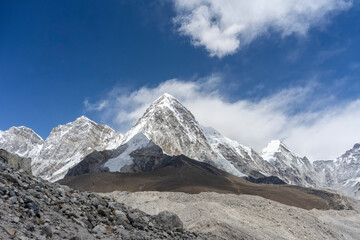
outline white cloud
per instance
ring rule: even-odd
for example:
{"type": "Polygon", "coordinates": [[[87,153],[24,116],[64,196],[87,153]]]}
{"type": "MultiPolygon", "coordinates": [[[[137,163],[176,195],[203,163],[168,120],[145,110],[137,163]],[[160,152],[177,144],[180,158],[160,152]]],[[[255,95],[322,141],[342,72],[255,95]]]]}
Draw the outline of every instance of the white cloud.
{"type": "Polygon", "coordinates": [[[272,31],[279,33],[283,37],[293,34],[304,35],[308,32],[310,27],[321,25],[329,19],[331,15],[347,9],[352,5],[352,0],[174,0],[177,15],[174,19],[180,33],[190,37],[194,46],[204,46],[209,52],[211,56],[215,56],[222,57],[226,55],[235,53],[240,47],[248,44],[259,36],[265,35],[272,31]]]}
{"type": "Polygon", "coordinates": [[[319,94],[320,85],[312,83],[302,86],[288,88],[256,101],[252,101],[244,99],[233,102],[228,101],[218,90],[222,83],[220,75],[214,75],[195,81],[184,81],[176,79],[168,80],[153,88],[143,87],[135,91],[126,93],[118,88],[113,91],[104,99],[99,102],[108,102],[104,108],[95,108],[91,110],[97,110],[103,118],[103,122],[107,123],[124,132],[128,130],[142,115],[146,109],[153,101],[164,93],[168,93],[179,99],[194,115],[202,125],[213,127],[229,138],[236,140],[240,143],[254,148],[259,151],[272,139],[279,139],[285,142],[296,154],[309,156],[312,160],[319,159],[332,159],[341,155],[355,143],[360,141],[360,100],[344,103],[336,103],[333,97],[319,94]]]}
{"type": "Polygon", "coordinates": [[[93,104],[89,103],[88,99],[87,98],[84,102],[85,107],[87,111],[100,111],[104,109],[108,105],[108,101],[106,100],[104,100],[100,102],[93,104]]]}

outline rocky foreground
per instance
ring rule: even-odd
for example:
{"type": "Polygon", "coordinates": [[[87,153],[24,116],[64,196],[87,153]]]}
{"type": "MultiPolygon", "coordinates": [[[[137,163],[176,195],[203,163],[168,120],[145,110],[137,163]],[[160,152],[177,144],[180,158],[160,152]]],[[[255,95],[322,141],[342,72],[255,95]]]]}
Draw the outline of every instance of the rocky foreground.
{"type": "Polygon", "coordinates": [[[189,230],[215,234],[217,239],[233,239],[270,240],[274,239],[285,240],[313,239],[320,240],[360,240],[360,205],[359,201],[349,199],[353,208],[352,210],[319,210],[317,209],[307,210],[282,204],[274,201],[257,196],[228,194],[221,194],[212,192],[196,194],[179,193],[169,192],[118,192],[102,194],[105,196],[110,196],[135,208],[138,208],[149,214],[156,214],[166,209],[177,214],[183,222],[185,227],[189,230]]]}
{"type": "Polygon", "coordinates": [[[70,239],[77,240],[84,239],[88,240],[93,239],[211,239],[213,235],[205,234],[199,234],[185,230],[181,221],[177,215],[164,211],[154,216],[149,215],[139,210],[128,207],[121,203],[116,201],[109,197],[101,197],[95,194],[86,192],[80,192],[58,184],[54,184],[31,176],[22,170],[17,170],[0,161],[0,239],[70,239]]]}

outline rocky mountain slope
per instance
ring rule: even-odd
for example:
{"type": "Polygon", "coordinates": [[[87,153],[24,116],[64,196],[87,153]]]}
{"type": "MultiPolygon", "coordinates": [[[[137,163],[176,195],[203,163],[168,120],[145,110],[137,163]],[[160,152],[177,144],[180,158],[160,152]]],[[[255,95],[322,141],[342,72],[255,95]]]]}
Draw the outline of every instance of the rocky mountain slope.
{"type": "Polygon", "coordinates": [[[183,192],[195,194],[202,192],[209,192],[228,193],[256,195],[289,205],[307,209],[348,209],[347,199],[338,194],[325,191],[300,187],[285,185],[281,186],[275,185],[262,185],[251,183],[243,179],[216,168],[208,164],[190,159],[183,155],[178,156],[167,156],[156,170],[148,172],[134,173],[122,173],[108,172],[85,174],[64,178],[58,182],[76,189],[96,192],[109,192],[117,190],[122,191],[162,191],[183,192]]]}
{"type": "Polygon", "coordinates": [[[176,215],[165,210],[154,216],[149,215],[137,209],[130,208],[108,197],[101,197],[95,194],[75,190],[28,175],[23,171],[19,171],[4,163],[0,163],[0,239],[116,239],[213,239],[212,234],[199,234],[185,230],[181,221],[176,215]]]}
{"type": "Polygon", "coordinates": [[[289,184],[311,187],[318,186],[318,182],[317,175],[312,165],[309,160],[305,157],[301,158],[295,155],[285,144],[278,140],[273,140],[261,151],[260,156],[265,160],[272,165],[276,172],[272,174],[277,176],[289,184]]]}

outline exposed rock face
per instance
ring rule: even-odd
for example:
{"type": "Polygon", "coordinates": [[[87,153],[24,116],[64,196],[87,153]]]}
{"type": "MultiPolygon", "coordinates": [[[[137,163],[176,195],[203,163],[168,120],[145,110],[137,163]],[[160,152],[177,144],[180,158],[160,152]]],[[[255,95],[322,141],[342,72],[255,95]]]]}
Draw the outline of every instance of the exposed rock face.
{"type": "Polygon", "coordinates": [[[39,155],[33,159],[33,171],[35,175],[51,181],[55,181],[64,177],[68,170],[69,169],[81,161],[83,157],[95,150],[101,151],[113,146],[115,142],[119,142],[122,136],[109,127],[107,126],[98,124],[90,120],[83,116],[68,124],[59,126],[53,129],[48,138],[47,138],[39,155]]]}
{"type": "Polygon", "coordinates": [[[171,213],[163,213],[156,216],[148,215],[137,209],[132,209],[108,197],[101,197],[92,193],[80,192],[58,184],[50,183],[15,170],[6,164],[0,163],[2,170],[0,174],[0,239],[116,239],[212,239],[212,234],[199,234],[188,231],[182,228],[182,223],[177,216],[171,213]]]}
{"type": "Polygon", "coordinates": [[[157,145],[161,147],[164,152],[169,155],[178,155],[183,154],[191,158],[211,163],[217,163],[217,158],[207,140],[206,137],[198,123],[190,111],[189,111],[176,99],[168,94],[164,94],[154,102],[150,106],[132,129],[125,135],[124,139],[125,143],[135,135],[140,132],[153,141],[157,145]]]}
{"type": "Polygon", "coordinates": [[[218,167],[230,173],[234,174],[233,171],[234,168],[248,176],[256,178],[267,176],[270,176],[274,170],[270,164],[262,159],[259,154],[252,149],[248,147],[242,145],[235,141],[222,136],[219,132],[212,128],[208,127],[203,127],[203,130],[212,148],[217,155],[219,160],[218,167]]]}
{"type": "Polygon", "coordinates": [[[317,186],[317,175],[312,165],[309,160],[305,157],[301,158],[297,156],[292,152],[289,149],[285,144],[278,140],[275,140],[270,142],[266,148],[264,148],[260,154],[262,158],[270,163],[273,167],[275,171],[274,171],[273,175],[277,176],[282,179],[286,182],[290,184],[298,185],[302,186],[313,187],[317,186]]]}
{"type": "Polygon", "coordinates": [[[315,161],[314,164],[315,168],[318,173],[322,178],[322,182],[323,186],[339,190],[355,198],[360,199],[360,145],[358,142],[354,147],[338,158],[334,162],[333,160],[323,161],[315,161]]]}
{"type": "Polygon", "coordinates": [[[202,127],[196,120],[189,110],[188,110],[176,99],[168,94],[164,94],[154,102],[150,106],[132,129],[124,136],[124,142],[128,141],[135,135],[140,132],[150,139],[163,150],[165,154],[172,155],[178,155],[183,154],[188,157],[200,161],[205,162],[217,167],[237,176],[243,176],[250,175],[256,177],[267,175],[268,170],[271,166],[264,161],[251,149],[243,146],[236,142],[224,137],[219,133],[212,129],[202,127]],[[264,165],[259,166],[257,161],[264,165]]]}
{"type": "Polygon", "coordinates": [[[336,182],[335,176],[336,174],[336,169],[337,167],[334,160],[316,160],[318,161],[314,161],[313,164],[314,168],[318,175],[319,181],[320,179],[319,185],[322,186],[328,187],[331,186],[335,186],[336,182]]]}
{"type": "Polygon", "coordinates": [[[23,158],[18,156],[18,155],[7,152],[6,150],[0,149],[0,162],[7,164],[17,169],[21,169],[28,173],[28,174],[32,175],[31,164],[31,159],[29,158],[23,158]]]}
{"type": "Polygon", "coordinates": [[[255,183],[264,184],[268,184],[283,185],[287,183],[285,182],[278,177],[274,176],[266,177],[254,178],[250,176],[245,178],[246,180],[255,183]]]}

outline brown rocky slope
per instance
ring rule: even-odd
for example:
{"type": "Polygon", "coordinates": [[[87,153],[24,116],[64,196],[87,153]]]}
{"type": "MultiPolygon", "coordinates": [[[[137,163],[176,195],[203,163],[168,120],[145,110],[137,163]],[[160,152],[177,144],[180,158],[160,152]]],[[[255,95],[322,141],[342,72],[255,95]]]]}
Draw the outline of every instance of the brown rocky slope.
{"type": "Polygon", "coordinates": [[[99,173],[93,173],[70,177],[60,180],[59,183],[76,189],[96,192],[131,191],[129,192],[146,191],[154,191],[181,192],[195,194],[202,192],[211,192],[241,194],[256,195],[288,205],[306,209],[348,209],[352,207],[347,203],[346,198],[338,194],[325,191],[285,185],[276,185],[254,184],[218,169],[208,164],[192,160],[183,155],[167,158],[159,168],[151,172],[137,173],[111,173],[107,172],[99,173]]]}

